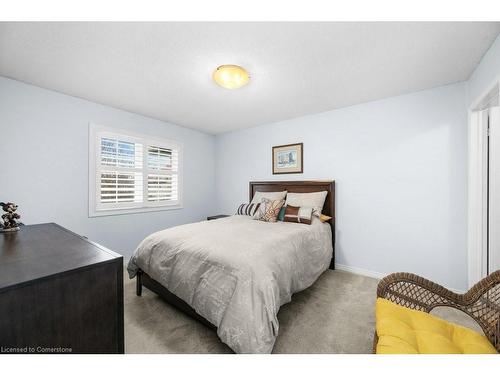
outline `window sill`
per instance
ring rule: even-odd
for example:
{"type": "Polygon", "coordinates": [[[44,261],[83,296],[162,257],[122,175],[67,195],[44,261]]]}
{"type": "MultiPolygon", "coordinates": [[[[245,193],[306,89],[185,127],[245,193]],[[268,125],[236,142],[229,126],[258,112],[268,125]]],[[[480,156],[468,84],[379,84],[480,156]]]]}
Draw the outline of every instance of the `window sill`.
{"type": "Polygon", "coordinates": [[[177,205],[149,207],[118,209],[94,210],[93,212],[89,212],[89,218],[95,217],[108,216],[122,215],[127,214],[134,214],[151,212],[171,210],[177,210],[183,208],[182,204],[177,205]]]}

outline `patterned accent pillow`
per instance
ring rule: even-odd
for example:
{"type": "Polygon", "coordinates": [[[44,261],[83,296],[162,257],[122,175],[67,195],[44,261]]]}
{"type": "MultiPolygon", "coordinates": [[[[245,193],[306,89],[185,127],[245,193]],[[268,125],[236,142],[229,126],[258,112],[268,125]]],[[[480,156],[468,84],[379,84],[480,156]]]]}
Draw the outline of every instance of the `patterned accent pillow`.
{"type": "Polygon", "coordinates": [[[257,204],[251,203],[249,204],[241,204],[238,208],[236,214],[239,215],[243,215],[254,216],[256,213],[260,205],[260,203],[255,203],[257,204]]]}
{"type": "Polygon", "coordinates": [[[313,208],[309,207],[298,207],[287,205],[285,212],[284,221],[287,222],[301,223],[310,225],[312,217],[313,212],[313,208]]]}
{"type": "Polygon", "coordinates": [[[254,217],[254,219],[269,222],[276,222],[279,214],[280,210],[284,204],[284,200],[271,200],[266,198],[262,198],[259,208],[257,212],[254,217]]]}

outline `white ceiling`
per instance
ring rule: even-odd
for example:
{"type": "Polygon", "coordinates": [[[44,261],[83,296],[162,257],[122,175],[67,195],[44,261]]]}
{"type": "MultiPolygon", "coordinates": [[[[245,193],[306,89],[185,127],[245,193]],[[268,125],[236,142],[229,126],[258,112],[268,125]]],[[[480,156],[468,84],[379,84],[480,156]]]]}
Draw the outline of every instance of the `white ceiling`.
{"type": "Polygon", "coordinates": [[[500,23],[486,23],[0,23],[0,75],[12,78],[64,93],[214,134],[272,122],[466,80],[500,31],[500,23]],[[252,74],[249,86],[234,91],[221,88],[211,80],[212,71],[221,64],[239,64],[252,74]]]}

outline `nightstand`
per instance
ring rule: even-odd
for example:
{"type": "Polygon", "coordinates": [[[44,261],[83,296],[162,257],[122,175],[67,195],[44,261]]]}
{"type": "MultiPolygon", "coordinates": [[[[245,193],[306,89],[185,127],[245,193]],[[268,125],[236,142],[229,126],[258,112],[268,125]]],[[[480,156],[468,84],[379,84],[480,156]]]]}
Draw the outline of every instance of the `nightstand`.
{"type": "Polygon", "coordinates": [[[213,216],[209,216],[208,215],[207,220],[214,220],[227,217],[231,215],[215,215],[213,216]]]}

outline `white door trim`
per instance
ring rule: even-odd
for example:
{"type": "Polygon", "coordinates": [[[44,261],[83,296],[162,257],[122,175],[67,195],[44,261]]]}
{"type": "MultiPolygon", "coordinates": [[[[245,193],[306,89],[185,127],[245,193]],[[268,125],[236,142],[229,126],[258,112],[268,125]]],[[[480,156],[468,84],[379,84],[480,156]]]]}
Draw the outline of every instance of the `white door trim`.
{"type": "Polygon", "coordinates": [[[468,283],[469,287],[474,284],[486,275],[487,269],[487,225],[488,221],[487,200],[487,191],[488,187],[486,182],[487,172],[487,124],[486,111],[481,112],[479,111],[487,108],[491,98],[500,95],[500,76],[498,76],[481,96],[475,99],[468,112],[468,216],[467,220],[468,224],[467,232],[468,264],[468,283]]]}
{"type": "Polygon", "coordinates": [[[469,123],[469,132],[468,137],[469,141],[468,160],[468,268],[468,281],[469,287],[481,279],[486,272],[487,230],[487,185],[486,181],[487,169],[487,111],[470,112],[469,123]]]}
{"type": "Polygon", "coordinates": [[[500,106],[495,106],[489,109],[489,199],[489,232],[488,257],[489,261],[488,268],[489,274],[500,269],[500,106]]]}

